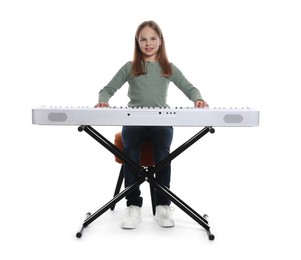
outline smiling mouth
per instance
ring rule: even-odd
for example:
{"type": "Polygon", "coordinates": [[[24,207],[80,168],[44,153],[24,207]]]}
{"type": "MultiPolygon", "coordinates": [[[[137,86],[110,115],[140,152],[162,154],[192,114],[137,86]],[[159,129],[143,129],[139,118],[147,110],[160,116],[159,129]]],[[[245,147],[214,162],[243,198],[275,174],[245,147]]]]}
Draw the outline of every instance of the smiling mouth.
{"type": "Polygon", "coordinates": [[[147,52],[150,52],[154,49],[152,48],[145,48],[146,53],[147,52]]]}

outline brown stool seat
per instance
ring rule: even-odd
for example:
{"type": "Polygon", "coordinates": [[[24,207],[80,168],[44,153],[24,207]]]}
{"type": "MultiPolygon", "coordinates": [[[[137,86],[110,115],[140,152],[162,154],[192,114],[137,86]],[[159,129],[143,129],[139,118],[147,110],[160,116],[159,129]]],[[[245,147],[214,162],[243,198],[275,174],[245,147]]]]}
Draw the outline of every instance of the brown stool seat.
{"type": "MultiPolygon", "coordinates": [[[[155,163],[153,153],[153,147],[151,143],[147,141],[142,145],[141,152],[140,165],[143,166],[151,166],[155,165],[155,163]]],[[[115,133],[115,138],[114,143],[122,152],[124,149],[121,132],[120,132],[116,134],[115,133]]],[[[115,161],[121,164],[123,164],[123,163],[119,158],[115,156],[115,161]]]]}

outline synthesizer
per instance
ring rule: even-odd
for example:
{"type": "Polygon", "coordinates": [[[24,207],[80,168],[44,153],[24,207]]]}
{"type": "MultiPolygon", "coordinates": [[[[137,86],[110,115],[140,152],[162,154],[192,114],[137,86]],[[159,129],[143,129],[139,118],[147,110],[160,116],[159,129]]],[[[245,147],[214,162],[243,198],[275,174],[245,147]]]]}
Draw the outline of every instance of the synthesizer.
{"type": "Polygon", "coordinates": [[[80,107],[44,106],[32,108],[32,123],[42,125],[77,125],[110,126],[132,126],[136,125],[145,126],[201,126],[224,127],[246,127],[259,125],[259,111],[249,107],[219,107],[205,108],[183,107],[169,108],[165,107],[161,108],[155,107],[108,107],[104,108],[84,107],[80,107]]]}

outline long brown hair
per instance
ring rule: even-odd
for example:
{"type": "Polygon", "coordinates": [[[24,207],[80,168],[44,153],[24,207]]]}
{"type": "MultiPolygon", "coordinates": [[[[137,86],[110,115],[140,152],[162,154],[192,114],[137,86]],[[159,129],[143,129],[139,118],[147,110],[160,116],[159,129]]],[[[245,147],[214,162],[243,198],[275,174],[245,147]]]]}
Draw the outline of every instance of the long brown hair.
{"type": "Polygon", "coordinates": [[[157,58],[159,63],[161,67],[162,72],[161,75],[165,77],[170,77],[172,73],[172,68],[168,60],[165,47],[165,43],[163,35],[161,30],[157,23],[153,21],[145,21],[138,26],[135,37],[135,43],[134,56],[132,64],[132,75],[135,76],[146,74],[145,67],[145,63],[143,59],[143,55],[140,49],[138,39],[140,32],[143,28],[148,26],[149,27],[153,29],[158,35],[161,40],[161,44],[157,53],[157,58]]]}

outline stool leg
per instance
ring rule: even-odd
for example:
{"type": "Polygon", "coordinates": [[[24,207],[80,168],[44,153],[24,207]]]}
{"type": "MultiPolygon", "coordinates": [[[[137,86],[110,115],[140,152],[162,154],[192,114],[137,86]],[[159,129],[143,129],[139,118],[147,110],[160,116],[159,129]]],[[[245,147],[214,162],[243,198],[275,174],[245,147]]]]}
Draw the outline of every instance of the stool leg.
{"type": "MultiPolygon", "coordinates": [[[[120,192],[122,184],[124,177],[123,165],[122,164],[120,171],[117,182],[114,194],[113,198],[114,197],[120,192]]],[[[114,204],[111,206],[111,210],[114,210],[116,204],[114,204]]]]}
{"type": "Polygon", "coordinates": [[[152,210],[154,217],[156,212],[156,207],[155,194],[155,190],[154,188],[150,183],[149,187],[150,185],[150,194],[151,196],[152,210]]]}

